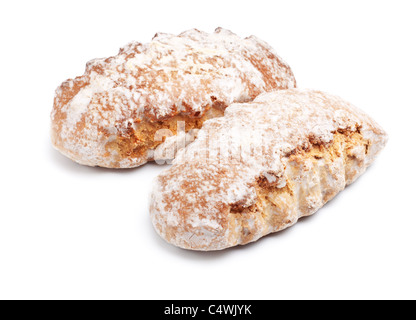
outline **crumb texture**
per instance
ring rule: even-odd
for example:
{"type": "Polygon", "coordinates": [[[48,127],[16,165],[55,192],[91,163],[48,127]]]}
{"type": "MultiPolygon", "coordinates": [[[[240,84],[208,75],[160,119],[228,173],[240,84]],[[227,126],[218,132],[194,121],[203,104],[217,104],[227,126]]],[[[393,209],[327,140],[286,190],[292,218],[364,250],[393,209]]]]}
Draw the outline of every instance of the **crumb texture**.
{"type": "MultiPolygon", "coordinates": [[[[154,128],[172,128],[172,118],[178,116],[190,121],[195,118],[203,118],[210,109],[224,110],[230,103],[251,101],[258,95],[272,90],[294,88],[296,84],[292,71],[267,43],[253,36],[244,39],[225,29],[219,28],[211,34],[193,29],[178,35],[159,33],[147,44],[133,42],[121,49],[118,55],[104,59],[96,59],[88,62],[84,75],[64,82],[56,91],[52,116],[52,139],[54,146],[64,154],[79,163],[94,166],[125,168],[138,166],[153,158],[151,151],[161,143],[153,143],[154,128]]],[[[195,123],[194,128],[198,128],[202,123],[195,123]]]]}
{"type": "Polygon", "coordinates": [[[255,241],[266,235],[286,228],[296,223],[299,218],[313,214],[349,184],[355,181],[374,160],[387,141],[387,135],[379,125],[360,110],[338,97],[317,91],[293,89],[262,94],[251,103],[233,104],[225,112],[225,116],[205,122],[195,142],[179,152],[171,167],[164,171],[155,181],[151,198],[150,211],[153,223],[157,231],[165,240],[179,247],[195,250],[218,250],[255,241]]]}

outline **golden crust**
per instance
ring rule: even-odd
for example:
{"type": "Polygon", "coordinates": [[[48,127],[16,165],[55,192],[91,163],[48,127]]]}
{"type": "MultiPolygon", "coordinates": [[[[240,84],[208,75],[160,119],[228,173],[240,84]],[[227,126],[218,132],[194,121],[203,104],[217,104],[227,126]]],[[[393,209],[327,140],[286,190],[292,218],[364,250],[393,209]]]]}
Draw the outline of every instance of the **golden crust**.
{"type": "Polygon", "coordinates": [[[156,178],[151,199],[150,212],[155,229],[165,240],[179,247],[195,250],[219,250],[252,242],[270,233],[284,229],[296,223],[300,217],[311,215],[361,175],[374,160],[387,141],[387,135],[376,123],[361,111],[339,98],[317,91],[292,89],[263,94],[249,104],[235,104],[227,109],[224,117],[205,122],[196,141],[179,153],[172,166],[156,178]],[[229,147],[228,152],[218,152],[225,147],[229,147]]]}
{"type": "Polygon", "coordinates": [[[261,93],[279,89],[293,88],[297,85],[290,67],[277,56],[273,49],[264,42],[254,37],[243,39],[229,31],[219,28],[212,35],[193,29],[177,36],[166,34],[157,34],[149,44],[132,43],[121,49],[118,55],[105,59],[96,59],[88,62],[84,76],[67,80],[57,89],[52,116],[52,141],[55,147],[67,156],[81,164],[114,168],[128,168],[138,166],[152,159],[153,150],[163,142],[154,141],[154,129],[165,129],[172,128],[173,121],[179,119],[186,121],[188,127],[199,128],[203,121],[220,114],[208,111],[225,109],[230,103],[251,101],[261,93]]]}

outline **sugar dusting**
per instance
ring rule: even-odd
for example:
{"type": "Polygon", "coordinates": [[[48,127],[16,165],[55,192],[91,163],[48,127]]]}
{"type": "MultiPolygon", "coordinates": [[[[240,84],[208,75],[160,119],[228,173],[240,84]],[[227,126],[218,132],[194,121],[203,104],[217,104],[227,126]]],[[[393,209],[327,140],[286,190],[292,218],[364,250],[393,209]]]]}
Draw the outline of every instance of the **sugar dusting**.
{"type": "Polygon", "coordinates": [[[280,59],[270,46],[253,36],[243,39],[228,30],[220,28],[211,34],[193,29],[178,35],[159,33],[147,44],[133,42],[122,48],[117,56],[104,59],[94,59],[88,63],[85,74],[80,78],[68,80],[57,90],[52,118],[53,142],[56,147],[74,160],[87,165],[113,166],[115,162],[118,166],[135,167],[147,161],[146,157],[118,160],[116,154],[109,154],[105,148],[107,142],[117,136],[124,136],[129,123],[137,119],[150,119],[156,121],[167,119],[179,113],[187,115],[203,115],[216,101],[228,106],[230,103],[252,101],[259,93],[280,89],[292,88],[296,86],[294,77],[288,65],[280,59]]]}
{"type": "MultiPolygon", "coordinates": [[[[276,189],[284,188],[288,182],[293,188],[293,196],[288,200],[283,198],[276,200],[276,206],[291,208],[273,214],[288,214],[286,227],[294,223],[302,216],[314,213],[328,200],[363,173],[386,143],[387,137],[384,131],[363,112],[338,97],[315,91],[293,89],[262,94],[251,103],[231,105],[226,111],[224,117],[210,120],[205,123],[195,142],[179,152],[171,167],[162,173],[155,181],[150,209],[153,222],[161,236],[174,244],[188,249],[209,250],[218,250],[243,242],[244,233],[241,224],[250,230],[245,220],[237,226],[231,227],[235,214],[229,213],[233,207],[248,208],[259,201],[255,187],[261,177],[276,189]],[[312,161],[301,159],[299,164],[290,162],[290,156],[297,150],[306,150],[315,145],[331,148],[335,134],[343,131],[358,132],[368,142],[368,151],[363,145],[344,150],[353,165],[346,169],[342,154],[336,155],[334,159],[326,162],[319,158],[312,161]],[[177,222],[173,230],[166,217],[177,222]],[[216,223],[220,227],[212,228],[216,223]]],[[[252,228],[253,241],[268,233],[276,231],[259,213],[251,217],[256,220],[256,228],[252,228]]]]}

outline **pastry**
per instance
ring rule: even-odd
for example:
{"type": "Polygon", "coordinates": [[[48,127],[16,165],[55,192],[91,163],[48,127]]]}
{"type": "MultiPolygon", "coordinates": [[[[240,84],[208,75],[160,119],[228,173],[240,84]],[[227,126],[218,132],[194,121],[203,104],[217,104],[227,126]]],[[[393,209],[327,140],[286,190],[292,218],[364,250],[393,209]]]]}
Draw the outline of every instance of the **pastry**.
{"type": "Polygon", "coordinates": [[[171,137],[176,135],[178,122],[184,123],[185,132],[200,128],[207,119],[222,116],[226,107],[232,103],[251,101],[261,93],[279,89],[295,88],[296,82],[290,67],[278,57],[272,48],[266,43],[253,36],[243,39],[228,30],[218,28],[212,35],[194,29],[177,35],[158,33],[149,44],[131,43],[121,49],[118,55],[105,59],[96,59],[89,62],[84,75],[66,81],[57,89],[52,114],[52,141],[54,146],[65,155],[80,164],[113,168],[130,168],[139,166],[154,158],[154,150],[166,140],[166,136],[154,139],[156,132],[169,132],[171,137]]]}
{"type": "Polygon", "coordinates": [[[250,103],[237,103],[228,107],[224,117],[208,120],[203,126],[194,142],[179,152],[171,167],[160,174],[156,179],[151,196],[150,213],[156,231],[167,241],[181,248],[206,251],[223,249],[252,242],[268,234],[282,230],[296,223],[299,218],[311,215],[361,175],[372,162],[386,143],[387,137],[382,128],[363,112],[338,97],[316,91],[291,89],[262,94],[250,103]]]}

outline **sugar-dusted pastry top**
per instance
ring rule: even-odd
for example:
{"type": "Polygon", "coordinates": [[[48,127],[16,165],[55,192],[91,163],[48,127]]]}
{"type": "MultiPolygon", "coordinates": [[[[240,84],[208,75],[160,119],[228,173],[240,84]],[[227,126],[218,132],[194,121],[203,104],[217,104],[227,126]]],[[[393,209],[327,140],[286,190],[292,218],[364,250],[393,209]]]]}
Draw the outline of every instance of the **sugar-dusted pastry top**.
{"type": "Polygon", "coordinates": [[[153,145],[142,147],[136,140],[145,139],[137,134],[132,142],[132,130],[136,129],[142,122],[162,123],[177,115],[193,118],[203,117],[211,108],[225,109],[230,103],[251,101],[261,93],[277,89],[294,88],[296,84],[293,74],[288,65],[280,59],[268,44],[253,36],[243,39],[228,30],[218,28],[212,35],[195,29],[176,35],[158,33],[151,42],[144,44],[134,42],[121,49],[118,55],[105,59],[96,59],[89,62],[84,75],[64,82],[57,90],[52,115],[52,139],[55,147],[72,159],[80,163],[94,166],[115,167],[133,167],[142,164],[153,157],[144,149],[155,148],[153,145]],[[125,140],[119,141],[122,136],[125,140]]]}
{"type": "Polygon", "coordinates": [[[348,184],[353,182],[365,170],[385,144],[387,137],[382,128],[364,113],[338,97],[315,91],[293,89],[262,94],[251,103],[231,105],[225,112],[225,116],[205,122],[194,143],[179,152],[172,165],[156,179],[151,199],[150,211],[155,228],[164,239],[183,248],[201,250],[216,250],[253,241],[269,233],[280,230],[294,223],[302,216],[314,213],[348,184]]]}

